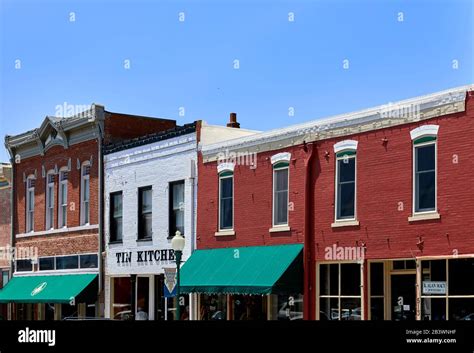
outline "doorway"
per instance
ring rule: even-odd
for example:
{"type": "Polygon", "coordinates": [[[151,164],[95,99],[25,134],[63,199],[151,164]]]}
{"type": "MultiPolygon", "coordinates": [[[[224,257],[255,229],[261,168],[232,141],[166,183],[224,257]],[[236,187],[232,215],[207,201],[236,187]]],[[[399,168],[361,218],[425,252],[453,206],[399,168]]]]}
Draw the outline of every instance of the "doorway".
{"type": "Polygon", "coordinates": [[[391,274],[391,319],[397,321],[412,321],[416,320],[416,274],[391,274]]]}

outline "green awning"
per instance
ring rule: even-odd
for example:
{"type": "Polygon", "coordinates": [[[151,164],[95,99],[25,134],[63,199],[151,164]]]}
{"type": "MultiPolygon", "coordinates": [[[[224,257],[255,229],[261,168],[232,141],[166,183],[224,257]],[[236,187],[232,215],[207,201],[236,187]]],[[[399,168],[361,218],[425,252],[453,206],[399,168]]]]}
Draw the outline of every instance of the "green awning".
{"type": "Polygon", "coordinates": [[[8,283],[0,292],[0,303],[61,303],[68,304],[73,300],[78,303],[77,298],[89,285],[97,276],[97,274],[69,274],[67,275],[33,276],[17,276],[12,278],[8,283]]]}
{"type": "Polygon", "coordinates": [[[303,244],[290,244],[292,245],[262,246],[200,250],[196,250],[182,268],[181,273],[181,282],[180,291],[184,293],[205,293],[250,294],[274,294],[301,293],[303,286],[303,244]]]}

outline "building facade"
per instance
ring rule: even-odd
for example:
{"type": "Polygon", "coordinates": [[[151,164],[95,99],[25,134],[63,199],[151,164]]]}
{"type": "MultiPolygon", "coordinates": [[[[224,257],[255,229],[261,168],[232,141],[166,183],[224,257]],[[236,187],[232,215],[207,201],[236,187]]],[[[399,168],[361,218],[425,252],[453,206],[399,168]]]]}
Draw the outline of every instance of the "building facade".
{"type": "MultiPolygon", "coordinates": [[[[200,121],[163,132],[154,134],[117,144],[108,145],[105,149],[105,229],[106,249],[105,284],[105,317],[116,319],[156,320],[177,320],[177,298],[170,293],[167,286],[165,273],[176,269],[175,256],[170,241],[178,230],[185,238],[185,245],[182,259],[185,263],[195,248],[195,235],[198,179],[197,170],[197,143],[203,138],[203,144],[254,132],[209,125],[200,121]]],[[[180,298],[181,319],[194,319],[196,301],[193,295],[185,295],[180,298]]]]}
{"type": "Polygon", "coordinates": [[[159,119],[121,114],[105,111],[103,106],[93,104],[90,110],[71,117],[46,117],[39,128],[14,136],[6,136],[5,142],[12,159],[14,176],[13,185],[12,240],[17,254],[12,266],[13,278],[0,294],[0,302],[11,303],[12,319],[63,319],[69,317],[94,317],[103,315],[103,280],[101,276],[103,265],[101,255],[103,248],[102,220],[103,216],[103,180],[102,151],[103,145],[152,132],[169,129],[176,125],[174,120],[159,119]]]}

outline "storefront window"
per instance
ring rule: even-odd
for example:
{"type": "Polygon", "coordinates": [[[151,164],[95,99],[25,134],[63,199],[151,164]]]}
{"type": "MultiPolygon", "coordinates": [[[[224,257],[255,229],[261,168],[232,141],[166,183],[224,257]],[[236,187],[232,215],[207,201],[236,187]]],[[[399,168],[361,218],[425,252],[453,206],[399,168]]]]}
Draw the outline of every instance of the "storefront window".
{"type": "Polygon", "coordinates": [[[360,265],[355,263],[344,263],[342,264],[320,264],[320,286],[321,290],[320,297],[320,311],[319,316],[321,320],[362,320],[361,301],[361,272],[360,265]]]}
{"type": "Polygon", "coordinates": [[[370,320],[384,320],[384,263],[380,262],[370,263],[370,320]]]}
{"type": "Polygon", "coordinates": [[[303,295],[299,294],[294,295],[278,295],[278,313],[277,320],[303,320],[303,295]]]}
{"type": "MultiPolygon", "coordinates": [[[[180,320],[189,320],[189,296],[190,295],[185,294],[181,295],[179,300],[180,306],[180,320]]],[[[177,310],[176,311],[178,300],[178,298],[174,297],[172,298],[168,298],[166,299],[167,303],[167,313],[166,320],[176,320],[177,310]]]]}
{"type": "Polygon", "coordinates": [[[218,294],[212,295],[202,294],[200,297],[200,320],[227,320],[227,302],[225,294],[218,294]]]}
{"type": "Polygon", "coordinates": [[[112,318],[118,320],[126,320],[130,319],[131,315],[131,309],[130,305],[131,301],[131,285],[129,277],[116,277],[112,279],[113,281],[113,295],[112,302],[113,307],[112,318]]]}
{"type": "Polygon", "coordinates": [[[136,316],[136,320],[148,320],[149,316],[149,277],[137,277],[137,291],[136,296],[137,296],[136,300],[137,306],[136,316]]]}
{"type": "Polygon", "coordinates": [[[266,301],[267,297],[259,295],[232,295],[233,303],[233,320],[239,321],[240,320],[266,320],[266,301]]]}

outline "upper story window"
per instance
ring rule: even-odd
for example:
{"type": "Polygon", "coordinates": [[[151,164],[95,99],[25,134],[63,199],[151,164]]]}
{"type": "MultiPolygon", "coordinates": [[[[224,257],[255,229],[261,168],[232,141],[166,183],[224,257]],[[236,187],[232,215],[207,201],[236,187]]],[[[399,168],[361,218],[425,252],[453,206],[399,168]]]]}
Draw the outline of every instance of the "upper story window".
{"type": "Polygon", "coordinates": [[[169,188],[170,192],[169,197],[169,237],[173,237],[178,230],[183,235],[185,234],[184,223],[184,189],[185,185],[184,180],[170,183],[169,188]]]}
{"type": "Polygon", "coordinates": [[[67,214],[68,184],[69,172],[66,170],[60,170],[59,179],[59,192],[58,215],[58,224],[59,228],[67,227],[67,214]]]}
{"type": "Polygon", "coordinates": [[[88,225],[90,222],[90,172],[91,168],[89,162],[85,162],[81,168],[81,225],[88,225]]]}
{"type": "Polygon", "coordinates": [[[29,176],[26,182],[26,232],[30,232],[34,231],[34,218],[35,198],[35,186],[36,180],[34,176],[29,176]]]}
{"type": "Polygon", "coordinates": [[[47,181],[46,186],[46,230],[49,230],[54,228],[54,201],[55,197],[54,193],[55,187],[55,176],[54,171],[49,171],[46,177],[47,181]]]}
{"type": "Polygon", "coordinates": [[[110,242],[117,242],[122,241],[123,237],[123,224],[122,220],[123,218],[123,214],[122,191],[110,194],[110,242]]]}
{"type": "Polygon", "coordinates": [[[287,153],[280,153],[270,158],[273,165],[273,226],[275,227],[288,225],[289,185],[289,162],[291,158],[291,154],[287,153]]]}
{"type": "Polygon", "coordinates": [[[139,188],[138,196],[138,239],[152,239],[152,186],[145,187],[139,188]]]}
{"type": "Polygon", "coordinates": [[[223,163],[218,166],[219,180],[219,220],[218,224],[219,226],[219,230],[232,230],[234,226],[234,207],[233,203],[234,193],[234,188],[233,183],[234,179],[233,175],[234,168],[234,164],[230,163],[223,163]]]}
{"type": "Polygon", "coordinates": [[[15,263],[16,267],[15,265],[16,272],[29,272],[33,271],[33,265],[31,259],[17,259],[15,263]]]}
{"type": "Polygon", "coordinates": [[[335,212],[335,216],[336,220],[356,220],[356,154],[358,142],[353,140],[345,140],[334,145],[334,150],[336,154],[336,192],[335,199],[336,203],[335,212]]]}
{"type": "Polygon", "coordinates": [[[433,212],[437,210],[437,189],[437,163],[436,159],[437,151],[437,137],[439,126],[435,125],[424,125],[415,129],[410,132],[413,143],[413,213],[433,212]]]}

